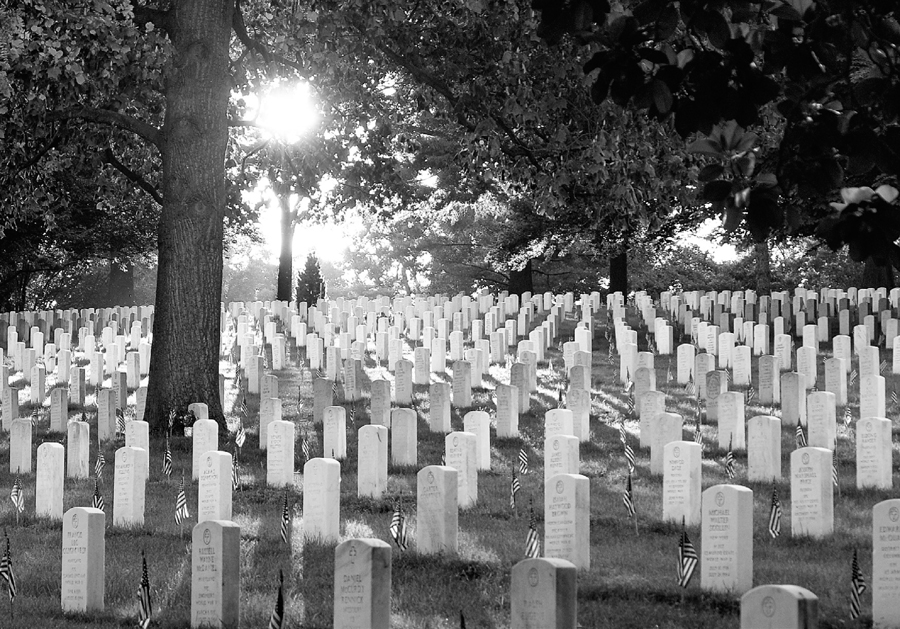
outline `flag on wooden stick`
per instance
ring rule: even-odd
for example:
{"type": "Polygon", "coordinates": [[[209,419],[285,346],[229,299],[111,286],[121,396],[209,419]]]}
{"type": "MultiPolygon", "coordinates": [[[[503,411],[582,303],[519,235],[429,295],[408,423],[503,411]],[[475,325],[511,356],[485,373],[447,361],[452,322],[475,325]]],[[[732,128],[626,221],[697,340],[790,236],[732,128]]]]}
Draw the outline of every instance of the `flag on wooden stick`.
{"type": "Polygon", "coordinates": [[[860,613],[860,595],[866,591],[867,587],[865,580],[860,569],[856,548],[854,549],[852,562],[850,615],[851,619],[856,619],[860,613]]]}
{"type": "Polygon", "coordinates": [[[726,473],[729,479],[732,480],[735,478],[735,467],[734,456],[732,450],[732,438],[730,438],[729,443],[728,449],[726,453],[725,460],[725,465],[726,473]]]}
{"type": "Polygon", "coordinates": [[[166,437],[164,458],[163,469],[163,473],[167,478],[171,476],[172,472],[172,454],[171,447],[168,435],[166,437]]]}
{"type": "Polygon", "coordinates": [[[95,476],[95,484],[94,493],[92,499],[92,507],[100,510],[105,512],[105,503],[102,495],[99,490],[99,481],[95,476]]]}
{"type": "Polygon", "coordinates": [[[283,572],[280,568],[279,573],[279,584],[274,608],[268,625],[268,629],[282,629],[284,621],[283,574],[283,572]]]}
{"type": "Polygon", "coordinates": [[[290,544],[290,538],[292,526],[292,520],[287,490],[285,490],[282,512],[280,531],[282,541],[286,544],[290,544]]]}
{"type": "Polygon", "coordinates": [[[795,431],[795,439],[797,448],[802,448],[807,447],[807,441],[805,433],[799,419],[795,431]]]}
{"type": "Polygon", "coordinates": [[[103,470],[105,466],[105,458],[102,452],[98,450],[98,453],[95,465],[95,475],[98,479],[102,478],[103,470]]]}
{"type": "Polygon", "coordinates": [[[519,473],[524,475],[528,473],[529,467],[528,453],[523,446],[518,453],[519,473]]]}
{"type": "Polygon", "coordinates": [[[628,513],[628,517],[635,517],[635,508],[633,500],[632,485],[632,478],[629,472],[627,479],[625,490],[623,494],[623,503],[628,513]]]}
{"type": "Polygon", "coordinates": [[[394,508],[391,521],[389,528],[389,532],[393,541],[394,541],[400,551],[404,551],[408,549],[408,544],[405,517],[402,511],[402,503],[399,496],[394,499],[394,508]]]}
{"type": "Polygon", "coordinates": [[[519,480],[517,476],[515,466],[512,469],[512,476],[510,486],[510,508],[515,510],[516,506],[516,497],[517,493],[521,490],[521,485],[519,480]]]}
{"type": "Polygon", "coordinates": [[[144,552],[142,550],[142,574],[138,592],[139,592],[139,616],[138,614],[139,626],[142,629],[147,629],[150,625],[152,610],[150,594],[150,588],[148,571],[146,559],[144,552]]]}
{"type": "Polygon", "coordinates": [[[190,516],[187,505],[185,490],[184,474],[182,477],[180,487],[176,496],[175,511],[175,521],[176,525],[179,525],[190,516]]]}
{"type": "Polygon", "coordinates": [[[693,545],[689,539],[685,527],[685,521],[683,517],[681,535],[678,548],[678,568],[677,573],[678,585],[683,588],[687,587],[699,562],[699,558],[693,545]]]}
{"type": "Polygon", "coordinates": [[[17,475],[10,493],[10,498],[16,510],[17,515],[24,512],[25,508],[25,502],[24,493],[21,482],[20,477],[17,475]]]}
{"type": "Polygon", "coordinates": [[[540,541],[537,529],[536,519],[532,502],[530,506],[530,515],[528,532],[526,537],[525,554],[527,558],[539,558],[541,554],[540,545],[540,541]]]}
{"type": "Polygon", "coordinates": [[[0,577],[6,584],[11,605],[17,596],[17,585],[11,558],[10,545],[10,538],[5,533],[6,542],[4,554],[0,560],[0,577]]]}
{"type": "Polygon", "coordinates": [[[768,526],[769,533],[772,538],[776,538],[780,535],[782,514],[783,516],[782,506],[777,491],[774,479],[773,480],[771,503],[768,526]]]}

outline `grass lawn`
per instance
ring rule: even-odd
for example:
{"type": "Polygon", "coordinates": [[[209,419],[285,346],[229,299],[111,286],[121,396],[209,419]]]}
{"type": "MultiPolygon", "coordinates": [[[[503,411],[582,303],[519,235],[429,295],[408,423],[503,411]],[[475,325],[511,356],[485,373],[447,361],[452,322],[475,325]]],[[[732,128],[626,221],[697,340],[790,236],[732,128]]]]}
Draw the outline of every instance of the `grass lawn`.
{"type": "MultiPolygon", "coordinates": [[[[341,538],[374,537],[388,541],[393,497],[402,493],[409,515],[410,550],[401,554],[393,546],[392,627],[399,629],[446,629],[459,627],[461,611],[468,628],[501,629],[509,626],[510,568],[523,557],[531,499],[543,532],[543,414],[557,405],[558,388],[564,384],[562,355],[555,342],[538,370],[539,391],[531,397],[531,410],[520,414],[520,438],[492,440],[492,469],[479,474],[477,505],[459,514],[459,555],[450,557],[420,556],[415,550],[416,467],[391,469],[387,495],[380,500],[358,499],[356,431],[369,420],[367,382],[388,375],[369,359],[364,380],[365,397],[355,403],[355,422],[348,421],[348,455],[341,465],[341,538]],[[511,471],[523,446],[529,453],[530,473],[521,476],[518,515],[508,506],[511,471]]],[[[686,591],[676,584],[676,554],[681,525],[662,522],[662,479],[649,474],[649,450],[637,448],[638,420],[627,416],[625,424],[638,459],[633,485],[638,534],[621,501],[628,471],[617,426],[629,407],[618,377],[618,359],[608,363],[604,311],[595,320],[590,441],[580,445],[581,473],[590,478],[591,570],[578,575],[578,620],[585,629],[718,629],[739,627],[738,598],[701,592],[699,568],[686,591]]],[[[112,526],[112,482],[115,441],[102,444],[107,463],[102,485],[107,511],[105,612],[89,615],[65,615],[60,611],[61,523],[34,518],[34,474],[22,475],[27,508],[18,523],[8,493],[15,479],[8,471],[9,435],[0,435],[0,525],[8,531],[19,592],[11,612],[6,596],[0,592],[0,627],[133,627],[136,623],[142,550],[147,554],[156,627],[176,628],[190,625],[190,528],[196,521],[197,485],[188,481],[187,498],[192,517],[182,529],[174,524],[174,505],[182,470],[190,481],[191,449],[187,438],[173,439],[174,474],[168,480],[162,473],[163,440],[152,440],[144,527],[123,530],[112,526]]],[[[754,491],[754,584],[795,584],[809,589],[819,597],[820,628],[871,626],[870,591],[862,595],[863,618],[849,621],[851,559],[857,548],[863,572],[871,582],[871,507],[897,492],[856,489],[853,433],[841,426],[838,432],[837,465],[841,487],[835,495],[835,534],[826,540],[793,539],[790,532],[789,454],[795,449],[794,426],[783,426],[783,480],[776,484],[785,509],[781,537],[773,541],[767,530],[772,483],[746,483],[746,453],[736,453],[737,481],[754,491]]],[[[241,627],[266,627],[274,604],[279,567],[284,570],[286,627],[331,628],[334,545],[301,544],[303,450],[297,445],[295,488],[290,494],[294,516],[291,548],[281,542],[280,523],[284,491],[265,487],[265,452],[258,450],[258,396],[247,395],[249,436],[241,454],[241,490],[234,493],[233,519],[241,528],[241,627]]],[[[313,425],[311,375],[294,349],[288,368],[277,373],[283,416],[314,444],[313,457],[322,453],[321,425],[313,425]]],[[[415,386],[413,406],[419,414],[418,466],[441,463],[445,435],[430,432],[424,419],[429,409],[427,386],[415,386]]],[[[685,440],[693,439],[693,400],[675,382],[666,383],[669,356],[656,356],[657,389],[667,392],[666,409],[685,415],[685,440]]],[[[722,462],[725,452],[717,448],[716,426],[704,425],[703,488],[728,482],[722,462]]],[[[492,365],[480,388],[473,391],[473,408],[495,412],[495,384],[510,382],[508,365],[492,365]]],[[[91,504],[94,480],[65,481],[64,509],[91,504]]],[[[223,360],[229,424],[236,426],[239,402],[232,363],[223,360]]],[[[65,435],[48,432],[49,418],[44,416],[34,430],[33,449],[44,442],[65,442],[65,435]]],[[[778,409],[758,407],[753,399],[745,416],[780,414],[778,409]]],[[[90,386],[86,409],[95,436],[94,395],[90,386]]],[[[461,431],[465,409],[452,409],[452,429],[461,431]]],[[[573,339],[574,319],[561,323],[561,339],[573,339]]],[[[830,345],[822,345],[818,362],[820,382],[824,382],[823,357],[830,356],[830,345]]],[[[858,420],[858,380],[850,393],[850,406],[858,420]]],[[[703,544],[698,527],[687,530],[699,554],[703,544]]],[[[895,419],[898,412],[888,396],[888,415],[895,419]]],[[[888,393],[899,377],[886,374],[888,393]]],[[[97,442],[91,444],[91,469],[97,456],[97,442]]],[[[755,357],[752,382],[758,387],[755,357]]],[[[219,448],[232,452],[232,440],[219,448]]],[[[449,373],[431,376],[450,381],[449,373]]],[[[21,416],[32,412],[23,402],[21,416]]],[[[900,486],[895,466],[894,487],[900,486]]]]}

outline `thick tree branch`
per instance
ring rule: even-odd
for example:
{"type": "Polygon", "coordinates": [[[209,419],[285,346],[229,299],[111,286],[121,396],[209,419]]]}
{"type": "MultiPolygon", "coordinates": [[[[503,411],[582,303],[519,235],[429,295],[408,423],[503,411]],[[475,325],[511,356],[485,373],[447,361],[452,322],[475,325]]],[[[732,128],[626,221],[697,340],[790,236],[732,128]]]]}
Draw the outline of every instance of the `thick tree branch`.
{"type": "Polygon", "coordinates": [[[122,113],[110,110],[99,109],[83,106],[65,110],[50,112],[47,116],[49,120],[64,120],[79,119],[91,122],[117,127],[131,132],[149,142],[161,150],[163,139],[160,130],[154,126],[122,113]]]}
{"type": "Polygon", "coordinates": [[[267,65],[274,61],[284,66],[289,67],[299,72],[301,76],[307,79],[309,78],[307,70],[300,64],[270,51],[266,45],[260,41],[251,37],[244,21],[240,0],[236,0],[234,10],[232,16],[232,29],[240,42],[243,44],[248,51],[258,53],[267,65]]]}
{"type": "Polygon", "coordinates": [[[111,165],[123,174],[130,181],[149,194],[159,205],[163,205],[163,198],[157,190],[139,174],[130,169],[117,159],[111,148],[107,147],[104,153],[104,161],[111,165]]]}
{"type": "Polygon", "coordinates": [[[46,144],[34,155],[16,170],[15,176],[34,165],[43,158],[43,156],[53,148],[59,144],[62,134],[57,130],[46,144]]]}

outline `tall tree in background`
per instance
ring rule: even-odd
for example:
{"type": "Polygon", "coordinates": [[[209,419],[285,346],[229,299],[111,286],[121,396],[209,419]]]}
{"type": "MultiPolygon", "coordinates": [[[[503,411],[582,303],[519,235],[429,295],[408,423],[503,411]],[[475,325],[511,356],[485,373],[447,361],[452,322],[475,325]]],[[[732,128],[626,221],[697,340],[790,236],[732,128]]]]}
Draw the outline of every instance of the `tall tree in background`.
{"type": "Polygon", "coordinates": [[[303,270],[298,274],[296,292],[296,302],[305,302],[310,306],[315,305],[319,299],[325,297],[325,284],[318,259],[312,252],[307,257],[303,270]]]}

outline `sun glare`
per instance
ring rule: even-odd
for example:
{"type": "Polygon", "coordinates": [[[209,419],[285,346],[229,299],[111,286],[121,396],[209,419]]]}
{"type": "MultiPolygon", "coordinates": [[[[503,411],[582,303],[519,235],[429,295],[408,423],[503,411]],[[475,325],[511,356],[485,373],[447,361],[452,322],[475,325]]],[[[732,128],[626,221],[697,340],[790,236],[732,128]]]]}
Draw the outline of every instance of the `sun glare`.
{"type": "Polygon", "coordinates": [[[308,83],[301,82],[290,84],[285,83],[272,85],[267,91],[260,96],[250,94],[246,99],[248,104],[248,119],[253,120],[269,133],[289,143],[294,143],[304,138],[315,126],[320,118],[308,83]]]}

